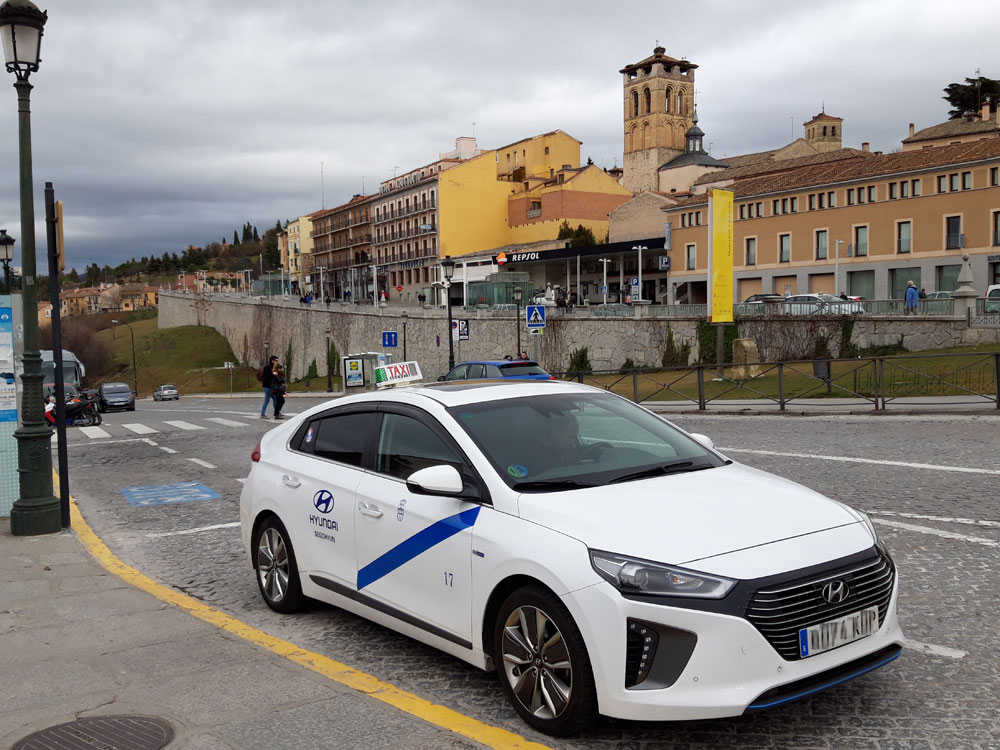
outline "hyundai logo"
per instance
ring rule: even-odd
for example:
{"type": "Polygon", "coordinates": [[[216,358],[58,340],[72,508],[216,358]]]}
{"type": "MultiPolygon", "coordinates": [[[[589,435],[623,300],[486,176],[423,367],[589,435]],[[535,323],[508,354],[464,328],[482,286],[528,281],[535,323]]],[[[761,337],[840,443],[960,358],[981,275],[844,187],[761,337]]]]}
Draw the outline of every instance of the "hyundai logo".
{"type": "Polygon", "coordinates": [[[849,595],[849,588],[846,582],[838,580],[825,584],[821,592],[822,599],[827,602],[833,604],[841,603],[847,599],[849,595]]]}
{"type": "Polygon", "coordinates": [[[325,514],[330,512],[334,506],[334,499],[331,493],[326,490],[321,490],[316,492],[313,499],[314,507],[321,513],[325,514]]]}

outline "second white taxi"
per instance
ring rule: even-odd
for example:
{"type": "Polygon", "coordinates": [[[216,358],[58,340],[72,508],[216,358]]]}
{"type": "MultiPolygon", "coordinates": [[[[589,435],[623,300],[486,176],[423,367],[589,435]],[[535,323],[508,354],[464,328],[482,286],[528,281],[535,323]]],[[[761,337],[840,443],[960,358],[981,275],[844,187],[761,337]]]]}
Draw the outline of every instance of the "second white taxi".
{"type": "Polygon", "coordinates": [[[675,720],[735,716],[788,702],[875,670],[898,657],[904,640],[896,615],[898,585],[895,565],[866,515],[797,484],[734,462],[716,451],[707,437],[687,433],[644,408],[608,392],[572,383],[495,381],[403,387],[348,397],[317,406],[266,433],[254,451],[240,506],[243,540],[265,603],[276,612],[293,612],[308,596],[351,611],[499,675],[501,686],[517,714],[540,731],[558,735],[581,731],[599,714],[637,720],[675,720]]]}

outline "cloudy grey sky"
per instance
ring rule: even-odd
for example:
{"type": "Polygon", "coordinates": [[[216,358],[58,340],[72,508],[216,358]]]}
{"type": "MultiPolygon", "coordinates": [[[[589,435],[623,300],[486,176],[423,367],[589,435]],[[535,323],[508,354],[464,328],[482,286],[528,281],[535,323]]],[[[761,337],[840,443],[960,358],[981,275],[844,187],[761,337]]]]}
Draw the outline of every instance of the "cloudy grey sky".
{"type": "MultiPolygon", "coordinates": [[[[802,135],[802,123],[822,109],[844,118],[844,144],[891,152],[914,121],[918,129],[947,119],[942,87],[976,73],[1000,78],[995,42],[1000,7],[994,0],[826,0],[704,0],[688,3],[623,4],[590,0],[509,0],[505,2],[292,0],[34,0],[50,14],[42,44],[42,66],[32,77],[32,120],[39,247],[44,250],[42,186],[51,180],[65,205],[69,266],[110,263],[221,240],[249,220],[262,231],[280,221],[344,202],[356,193],[377,191],[379,181],[433,160],[473,131],[483,149],[558,128],[583,141],[581,156],[606,167],[621,163],[623,143],[621,68],[649,55],[658,40],[672,56],[695,61],[700,123],[712,154],[719,157],[773,148],[802,135]]],[[[20,241],[17,176],[17,107],[12,75],[0,87],[0,224],[20,241]]]]}

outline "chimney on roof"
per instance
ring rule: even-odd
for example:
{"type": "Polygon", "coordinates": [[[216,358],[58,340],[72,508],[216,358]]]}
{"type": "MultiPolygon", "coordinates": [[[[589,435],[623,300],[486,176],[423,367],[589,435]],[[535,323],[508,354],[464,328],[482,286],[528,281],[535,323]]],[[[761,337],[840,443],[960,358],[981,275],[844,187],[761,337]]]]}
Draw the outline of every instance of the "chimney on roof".
{"type": "Polygon", "coordinates": [[[870,152],[870,143],[868,142],[862,142],[861,147],[862,147],[862,151],[867,153],[870,152]]]}
{"type": "Polygon", "coordinates": [[[981,118],[983,122],[987,122],[991,119],[990,106],[989,102],[985,102],[982,106],[981,113],[981,118]]]}
{"type": "Polygon", "coordinates": [[[909,123],[909,137],[911,137],[915,134],[915,130],[914,123],[910,122],[912,123],[909,123]]]}

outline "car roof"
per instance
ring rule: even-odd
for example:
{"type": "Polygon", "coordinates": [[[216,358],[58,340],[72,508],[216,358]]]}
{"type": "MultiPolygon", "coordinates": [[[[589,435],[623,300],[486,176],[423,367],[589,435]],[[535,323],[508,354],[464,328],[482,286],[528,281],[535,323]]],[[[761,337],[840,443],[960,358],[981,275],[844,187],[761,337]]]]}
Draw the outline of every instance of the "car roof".
{"type": "Polygon", "coordinates": [[[461,406],[469,404],[556,393],[603,394],[605,390],[574,382],[553,380],[548,381],[484,379],[477,380],[432,382],[425,384],[387,388],[339,398],[310,409],[306,414],[336,406],[374,402],[390,401],[415,405],[427,405],[430,401],[446,408],[461,406]]]}
{"type": "Polygon", "coordinates": [[[493,365],[499,367],[508,366],[516,364],[524,364],[537,365],[537,362],[533,360],[527,360],[515,359],[513,360],[502,359],[498,360],[468,360],[457,364],[456,367],[463,365],[474,364],[478,364],[493,365]]]}

